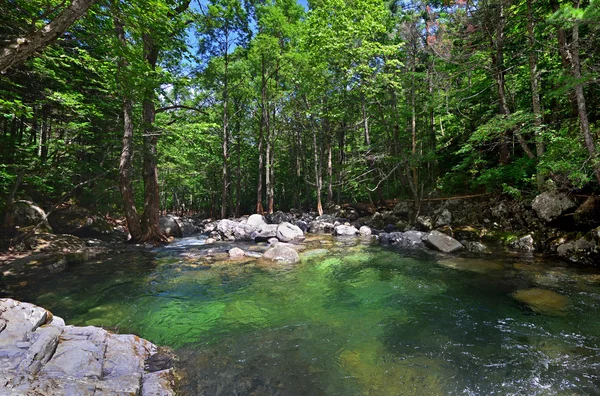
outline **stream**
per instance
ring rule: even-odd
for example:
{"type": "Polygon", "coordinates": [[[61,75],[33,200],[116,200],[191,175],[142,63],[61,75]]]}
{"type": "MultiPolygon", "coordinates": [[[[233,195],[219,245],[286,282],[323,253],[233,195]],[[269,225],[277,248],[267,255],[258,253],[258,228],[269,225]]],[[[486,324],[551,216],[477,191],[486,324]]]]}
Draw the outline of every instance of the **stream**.
{"type": "Polygon", "coordinates": [[[68,324],[101,326],[120,333],[134,333],[155,343],[172,347],[178,355],[179,395],[600,395],[600,270],[591,268],[575,268],[542,256],[506,253],[481,256],[456,256],[416,251],[405,251],[373,245],[356,237],[347,239],[311,235],[300,254],[301,262],[291,265],[254,259],[230,260],[225,252],[233,246],[256,251],[264,250],[267,245],[215,243],[208,246],[202,236],[181,239],[166,247],[126,253],[69,267],[67,271],[42,280],[0,277],[1,295],[40,305],[65,319],[68,324]]]}

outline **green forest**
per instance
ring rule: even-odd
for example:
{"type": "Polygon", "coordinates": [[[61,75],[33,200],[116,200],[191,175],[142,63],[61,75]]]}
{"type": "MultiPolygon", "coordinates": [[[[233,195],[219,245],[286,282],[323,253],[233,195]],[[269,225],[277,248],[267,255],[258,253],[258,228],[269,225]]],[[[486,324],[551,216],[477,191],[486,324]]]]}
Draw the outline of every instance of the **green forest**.
{"type": "Polygon", "coordinates": [[[157,224],[159,211],[222,218],[294,208],[321,213],[330,205],[356,201],[376,205],[389,199],[404,198],[418,202],[427,197],[491,192],[521,198],[551,188],[590,193],[599,190],[600,84],[600,1],[519,0],[447,1],[314,0],[302,5],[293,0],[72,0],[3,0],[0,7],[0,207],[19,199],[29,199],[49,207],[69,201],[111,216],[126,216],[131,236],[137,240],[161,239],[157,224]]]}

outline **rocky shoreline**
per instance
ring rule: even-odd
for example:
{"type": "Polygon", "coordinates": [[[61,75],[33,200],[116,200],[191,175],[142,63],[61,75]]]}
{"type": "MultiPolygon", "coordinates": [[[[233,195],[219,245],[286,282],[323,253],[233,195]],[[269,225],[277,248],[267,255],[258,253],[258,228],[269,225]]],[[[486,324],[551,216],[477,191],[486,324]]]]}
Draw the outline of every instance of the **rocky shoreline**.
{"type": "Polygon", "coordinates": [[[35,305],[6,298],[0,300],[0,395],[64,395],[121,394],[151,396],[159,395],[163,396],[174,395],[174,375],[171,367],[158,366],[152,362],[160,361],[157,346],[134,335],[114,334],[103,329],[91,326],[85,327],[67,326],[62,319],[35,305]]]}

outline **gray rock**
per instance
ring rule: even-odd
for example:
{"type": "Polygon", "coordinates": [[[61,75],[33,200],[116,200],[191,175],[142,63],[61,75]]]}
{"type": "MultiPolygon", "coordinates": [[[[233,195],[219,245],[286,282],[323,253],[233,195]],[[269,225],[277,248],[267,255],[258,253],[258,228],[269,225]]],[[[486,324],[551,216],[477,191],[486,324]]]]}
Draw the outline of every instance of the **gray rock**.
{"type": "Polygon", "coordinates": [[[95,237],[101,237],[112,232],[112,228],[102,216],[93,213],[87,209],[73,205],[57,209],[51,212],[48,216],[48,221],[54,232],[61,234],[69,234],[84,238],[95,237]]]}
{"type": "Polygon", "coordinates": [[[216,230],[219,234],[223,240],[234,241],[235,239],[235,229],[239,224],[239,223],[228,219],[224,219],[219,221],[217,225],[216,230]]]}
{"type": "Polygon", "coordinates": [[[567,260],[577,263],[598,266],[600,262],[600,227],[598,227],[577,240],[568,242],[560,245],[557,249],[558,255],[567,260]]]}
{"type": "Polygon", "coordinates": [[[240,223],[234,228],[233,233],[234,239],[237,241],[252,241],[254,238],[254,233],[256,232],[257,228],[251,225],[247,224],[240,223]]]}
{"type": "Polygon", "coordinates": [[[359,234],[364,237],[372,235],[372,231],[370,227],[366,226],[361,226],[359,230],[359,234]]]}
{"type": "Polygon", "coordinates": [[[433,221],[430,217],[426,216],[418,216],[416,220],[416,228],[420,231],[428,232],[429,231],[433,229],[433,221]]]}
{"type": "Polygon", "coordinates": [[[300,228],[292,224],[287,222],[282,222],[277,228],[276,235],[279,240],[283,242],[300,242],[305,239],[304,234],[300,228]]]}
{"type": "Polygon", "coordinates": [[[424,239],[427,246],[445,253],[452,253],[461,250],[465,248],[460,242],[453,238],[449,236],[438,231],[433,230],[424,239]]]}
{"type": "Polygon", "coordinates": [[[269,214],[265,215],[265,217],[266,221],[270,224],[279,224],[292,221],[292,220],[291,216],[281,211],[276,211],[276,212],[269,214]]]}
{"type": "Polygon", "coordinates": [[[205,240],[205,244],[212,244],[216,242],[217,241],[213,238],[208,238],[205,240]]]}
{"type": "Polygon", "coordinates": [[[267,224],[264,217],[262,215],[258,214],[254,214],[248,217],[247,224],[258,228],[260,228],[259,227],[267,224]]]}
{"type": "Polygon", "coordinates": [[[568,196],[564,193],[556,191],[548,191],[536,196],[532,203],[532,207],[540,218],[544,219],[545,221],[550,222],[558,217],[570,209],[576,207],[576,203],[568,196]]]}
{"type": "Polygon", "coordinates": [[[334,229],[334,224],[332,223],[319,220],[315,220],[310,223],[309,230],[310,233],[319,234],[332,233],[334,229]]]}
{"type": "Polygon", "coordinates": [[[425,246],[423,240],[427,234],[423,232],[417,231],[408,231],[404,232],[381,233],[379,236],[381,244],[387,244],[405,248],[424,248],[425,246]]]}
{"type": "Polygon", "coordinates": [[[162,233],[168,236],[179,238],[183,237],[182,226],[178,217],[170,215],[166,215],[168,216],[163,216],[159,217],[159,227],[162,233]]]}
{"type": "Polygon", "coordinates": [[[253,238],[256,242],[265,242],[272,238],[277,238],[277,231],[278,225],[274,224],[265,224],[261,226],[252,234],[253,238]]]}
{"type": "Polygon", "coordinates": [[[303,232],[307,232],[309,229],[309,224],[305,221],[301,220],[297,220],[294,224],[300,228],[303,232]]]}
{"type": "Polygon", "coordinates": [[[268,249],[263,255],[263,258],[276,261],[282,261],[290,263],[294,263],[300,260],[299,256],[296,250],[290,247],[280,244],[278,244],[268,249]]]}
{"type": "Polygon", "coordinates": [[[43,308],[9,299],[0,299],[0,323],[4,324],[0,329],[0,395],[84,395],[93,394],[174,395],[174,385],[172,371],[169,366],[163,371],[149,372],[144,363],[156,353],[157,349],[155,345],[134,335],[124,335],[112,334],[100,328],[64,326],[62,319],[48,314],[43,308]],[[50,318],[51,323],[44,325],[50,318]]]}
{"type": "Polygon", "coordinates": [[[235,248],[230,249],[228,253],[230,258],[234,258],[234,259],[243,257],[245,256],[245,252],[241,249],[237,247],[233,247],[235,248]]]}
{"type": "Polygon", "coordinates": [[[411,202],[407,202],[403,201],[396,204],[396,205],[393,210],[394,215],[402,219],[407,220],[409,219],[414,209],[414,204],[411,202]]]}
{"type": "Polygon", "coordinates": [[[355,236],[359,234],[359,230],[355,227],[350,225],[339,225],[334,228],[334,232],[333,234],[337,236],[355,236]]]}
{"type": "Polygon", "coordinates": [[[462,240],[461,243],[465,246],[468,251],[478,253],[484,253],[489,252],[489,248],[480,242],[476,241],[470,241],[462,240]]]}
{"type": "Polygon", "coordinates": [[[438,216],[436,219],[435,223],[436,227],[440,227],[444,226],[449,225],[452,223],[452,216],[451,212],[447,209],[444,209],[438,216]]]}
{"type": "Polygon", "coordinates": [[[594,228],[600,226],[600,196],[591,196],[576,210],[573,217],[576,226],[583,229],[589,229],[594,228]]]}
{"type": "Polygon", "coordinates": [[[40,225],[40,230],[43,232],[52,232],[51,226],[49,225],[45,211],[33,202],[24,200],[20,200],[13,203],[12,207],[8,209],[9,212],[7,216],[8,222],[13,224],[5,224],[5,226],[16,227],[22,228],[40,225]]]}
{"type": "Polygon", "coordinates": [[[520,238],[510,243],[509,246],[515,249],[520,250],[529,251],[533,251],[535,250],[534,245],[534,240],[532,236],[531,235],[527,235],[525,236],[520,238]]]}

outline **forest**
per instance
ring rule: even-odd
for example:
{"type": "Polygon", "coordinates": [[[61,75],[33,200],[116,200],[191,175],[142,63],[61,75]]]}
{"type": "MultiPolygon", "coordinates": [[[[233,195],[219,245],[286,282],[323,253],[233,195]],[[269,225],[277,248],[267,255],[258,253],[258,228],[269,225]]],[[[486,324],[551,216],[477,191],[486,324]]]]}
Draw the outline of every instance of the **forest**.
{"type": "Polygon", "coordinates": [[[7,206],[16,199],[28,199],[50,207],[70,201],[112,216],[125,216],[133,239],[154,240],[162,238],[156,225],[160,211],[220,218],[293,209],[322,212],[330,205],[352,202],[376,204],[401,197],[418,203],[426,197],[489,192],[522,198],[550,188],[584,192],[599,191],[600,165],[597,148],[600,131],[600,1],[519,0],[445,1],[316,0],[300,4],[293,0],[73,0],[3,0],[0,17],[0,206],[7,206]]]}

